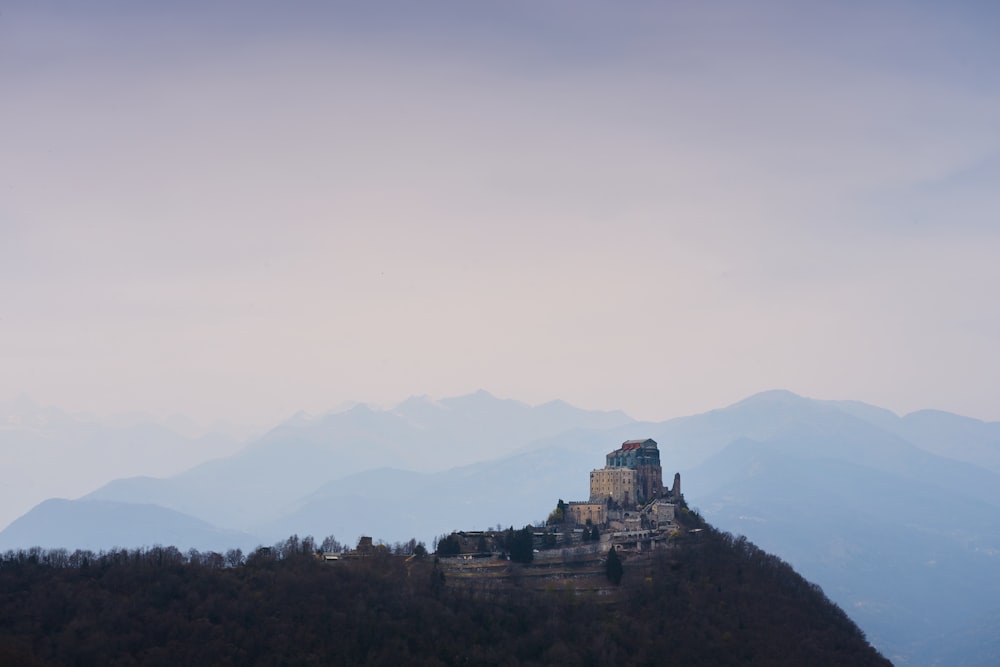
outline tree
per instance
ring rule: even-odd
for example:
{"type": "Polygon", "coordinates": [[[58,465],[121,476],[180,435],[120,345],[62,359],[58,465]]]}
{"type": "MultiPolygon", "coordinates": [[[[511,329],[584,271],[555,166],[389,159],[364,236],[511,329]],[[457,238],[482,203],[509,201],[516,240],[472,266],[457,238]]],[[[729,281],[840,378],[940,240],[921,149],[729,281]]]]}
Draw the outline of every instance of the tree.
{"type": "Polygon", "coordinates": [[[566,513],[566,503],[560,498],[555,509],[550,513],[546,521],[547,525],[552,525],[565,522],[566,513]]]}
{"type": "Polygon", "coordinates": [[[301,549],[301,541],[297,534],[293,534],[287,538],[284,542],[279,542],[274,545],[274,550],[279,559],[287,559],[292,558],[298,555],[301,549]]]}
{"type": "Polygon", "coordinates": [[[516,562],[529,563],[533,561],[533,531],[531,526],[526,526],[523,528],[514,532],[509,547],[511,560],[516,562]]]}
{"type": "Polygon", "coordinates": [[[608,553],[605,567],[607,579],[616,585],[620,584],[623,574],[623,565],[613,545],[608,553]]]}
{"type": "Polygon", "coordinates": [[[203,564],[205,566],[214,569],[219,569],[224,567],[226,562],[224,556],[220,553],[214,551],[202,554],[203,564]]]}
{"type": "Polygon", "coordinates": [[[458,555],[461,551],[461,545],[459,539],[453,534],[438,540],[436,552],[438,556],[451,556],[458,555]]]}
{"type": "Polygon", "coordinates": [[[320,549],[325,553],[338,553],[344,551],[341,544],[332,534],[324,538],[320,545],[320,549]]]}

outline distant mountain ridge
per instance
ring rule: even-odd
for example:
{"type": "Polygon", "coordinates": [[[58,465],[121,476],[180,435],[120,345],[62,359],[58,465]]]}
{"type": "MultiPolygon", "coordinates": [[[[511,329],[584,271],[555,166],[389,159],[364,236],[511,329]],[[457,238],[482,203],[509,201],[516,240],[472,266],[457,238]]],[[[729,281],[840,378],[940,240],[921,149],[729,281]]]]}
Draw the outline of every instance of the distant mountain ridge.
{"type": "Polygon", "coordinates": [[[5,540],[10,543],[40,545],[52,543],[50,525],[59,524],[63,544],[71,544],[74,549],[99,550],[140,544],[169,546],[183,544],[185,548],[218,549],[220,544],[227,544],[235,548],[250,548],[260,543],[257,538],[245,533],[217,528],[201,520],[153,504],[125,503],[98,500],[72,501],[61,499],[50,499],[40,504],[10,525],[4,532],[5,540]]]}
{"type": "Polygon", "coordinates": [[[201,461],[230,454],[238,450],[242,443],[234,437],[219,433],[186,435],[165,424],[146,420],[140,417],[101,419],[71,414],[52,407],[42,406],[24,396],[8,401],[0,401],[0,456],[3,462],[3,482],[0,486],[0,526],[5,526],[36,504],[49,497],[77,496],[116,478],[135,475],[170,474],[182,471],[201,461]]]}
{"type": "MultiPolygon", "coordinates": [[[[602,465],[605,454],[626,439],[650,436],[659,442],[665,477],[680,470],[686,499],[719,528],[742,534],[785,559],[817,583],[859,623],[878,647],[899,664],[931,665],[945,657],[964,656],[968,664],[980,664],[1000,610],[1000,477],[997,471],[1000,425],[929,410],[902,416],[861,402],[812,400],[784,391],[769,391],[717,410],[658,423],[633,421],[622,413],[587,412],[557,402],[535,407],[496,398],[484,392],[452,399],[413,398],[387,411],[360,406],[328,415],[288,420],[232,456],[211,461],[165,479],[133,478],[114,480],[76,503],[156,504],[208,524],[253,535],[267,544],[294,533],[319,537],[332,533],[348,543],[364,532],[387,540],[424,539],[453,530],[515,525],[544,518],[557,498],[585,499],[589,470],[602,465]],[[965,650],[970,627],[983,628],[977,651],[965,650]]],[[[59,546],[61,519],[53,512],[33,535],[50,535],[42,546],[59,546]]],[[[24,546],[6,530],[0,534],[0,548],[24,546]]]]}
{"type": "Polygon", "coordinates": [[[229,458],[211,461],[164,480],[142,479],[117,480],[90,494],[87,498],[131,502],[154,502],[216,524],[252,531],[262,524],[270,524],[299,503],[302,497],[331,481],[378,467],[406,468],[428,474],[476,463],[484,459],[499,459],[532,442],[577,428],[601,430],[633,421],[622,412],[584,411],[555,401],[537,407],[479,392],[467,396],[434,401],[424,398],[411,398],[393,409],[377,410],[362,405],[315,419],[286,421],[229,458]]]}

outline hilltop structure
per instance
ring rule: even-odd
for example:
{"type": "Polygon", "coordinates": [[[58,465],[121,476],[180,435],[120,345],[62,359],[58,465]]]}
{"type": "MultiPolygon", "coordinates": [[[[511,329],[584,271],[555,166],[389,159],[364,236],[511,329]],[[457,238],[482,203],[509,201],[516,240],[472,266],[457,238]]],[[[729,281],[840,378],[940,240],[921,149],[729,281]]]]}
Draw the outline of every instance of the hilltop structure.
{"type": "Polygon", "coordinates": [[[638,526],[649,529],[655,529],[672,524],[674,508],[681,498],[679,473],[675,474],[672,488],[663,486],[660,454],[656,440],[645,438],[625,441],[621,447],[607,454],[605,468],[593,470],[590,474],[590,496],[588,500],[566,503],[563,520],[571,524],[610,527],[620,529],[633,529],[638,526]]]}
{"type": "MultiPolygon", "coordinates": [[[[595,485],[595,475],[599,480],[601,472],[610,473],[618,471],[635,473],[635,498],[631,501],[637,504],[643,503],[663,495],[663,470],[660,466],[660,451],[651,437],[644,440],[626,440],[621,447],[606,456],[607,462],[603,471],[596,470],[590,474],[590,498],[594,499],[595,485]]],[[[626,502],[624,496],[619,502],[626,502]]]]}
{"type": "Polygon", "coordinates": [[[592,471],[590,483],[590,502],[599,502],[607,498],[620,505],[641,504],[663,495],[662,472],[658,447],[655,441],[649,438],[642,440],[628,440],[619,448],[606,455],[606,465],[604,469],[592,471]]]}
{"type": "Polygon", "coordinates": [[[667,544],[672,534],[677,533],[676,512],[685,505],[680,492],[680,474],[675,474],[672,488],[663,486],[660,453],[656,441],[648,439],[628,440],[605,457],[605,467],[590,472],[590,497],[587,501],[559,502],[545,526],[527,527],[521,531],[514,531],[512,527],[504,531],[460,531],[442,537],[436,546],[437,554],[444,556],[456,556],[465,561],[478,561],[513,552],[513,542],[517,534],[526,531],[537,554],[556,553],[555,549],[578,548],[587,553],[600,554],[611,548],[636,552],[659,548],[667,544]]]}

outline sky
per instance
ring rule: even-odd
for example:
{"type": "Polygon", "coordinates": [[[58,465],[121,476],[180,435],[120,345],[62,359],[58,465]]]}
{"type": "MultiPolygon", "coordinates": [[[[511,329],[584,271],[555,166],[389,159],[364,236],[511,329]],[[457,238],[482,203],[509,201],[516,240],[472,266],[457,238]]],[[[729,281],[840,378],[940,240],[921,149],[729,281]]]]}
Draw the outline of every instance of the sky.
{"type": "Polygon", "coordinates": [[[759,391],[782,387],[815,398],[863,400],[901,413],[934,408],[1000,421],[1000,186],[1000,9],[987,2],[611,2],[607,1],[401,2],[5,0],[0,12],[0,399],[23,395],[64,409],[105,414],[127,411],[262,424],[303,409],[319,413],[350,400],[387,405],[411,395],[452,396],[481,389],[534,404],[558,398],[582,407],[624,410],[635,418],[659,420],[724,406],[759,391]]]}

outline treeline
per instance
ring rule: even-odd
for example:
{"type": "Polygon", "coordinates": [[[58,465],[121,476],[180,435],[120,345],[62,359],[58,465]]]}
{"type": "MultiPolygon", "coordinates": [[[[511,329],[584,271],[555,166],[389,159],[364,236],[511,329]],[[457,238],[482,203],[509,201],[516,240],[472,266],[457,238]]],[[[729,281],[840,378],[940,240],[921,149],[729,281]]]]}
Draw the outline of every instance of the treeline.
{"type": "MultiPolygon", "coordinates": [[[[311,536],[300,538],[295,534],[283,541],[279,541],[272,546],[261,546],[246,553],[239,547],[223,551],[200,551],[194,548],[182,551],[172,546],[156,546],[130,549],[90,550],[45,549],[38,547],[0,552],[0,568],[29,563],[58,568],[81,568],[128,564],[165,565],[188,565],[212,568],[234,567],[259,561],[275,561],[316,556],[323,553],[344,553],[349,551],[349,547],[339,542],[332,534],[319,543],[311,536]]],[[[377,546],[386,553],[396,555],[426,554],[425,545],[414,538],[408,541],[389,544],[379,542],[377,546]]]]}
{"type": "Polygon", "coordinates": [[[474,591],[448,585],[433,556],[393,557],[386,548],[367,558],[326,564],[315,557],[316,544],[294,537],[274,547],[256,550],[232,567],[226,555],[183,553],[170,547],[99,553],[32,550],[6,553],[0,561],[0,665],[70,665],[74,667],[152,665],[562,665],[575,666],[668,664],[701,665],[888,665],[866,642],[860,630],[818,590],[780,561],[741,539],[709,529],[654,558],[624,557],[619,601],[556,587],[552,591],[502,590],[474,591]]]}

